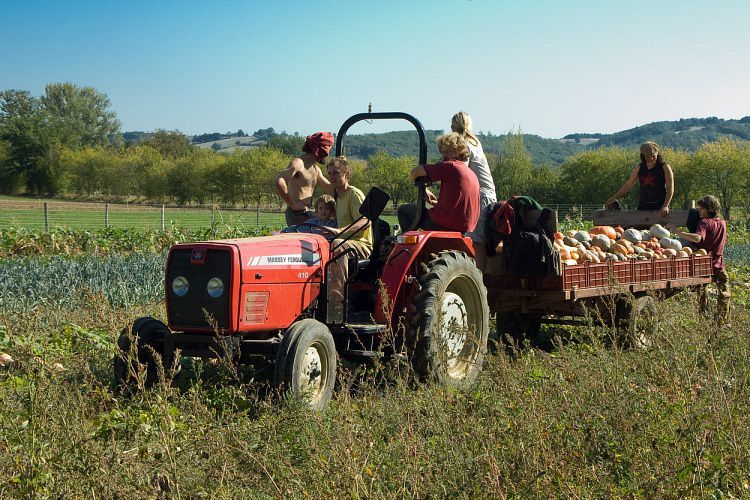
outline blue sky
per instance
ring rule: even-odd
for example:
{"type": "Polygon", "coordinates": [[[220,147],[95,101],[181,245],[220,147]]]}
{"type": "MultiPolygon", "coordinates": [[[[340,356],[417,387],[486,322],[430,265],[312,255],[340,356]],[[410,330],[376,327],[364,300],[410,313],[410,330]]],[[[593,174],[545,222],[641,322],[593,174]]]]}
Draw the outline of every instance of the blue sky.
{"type": "MultiPolygon", "coordinates": [[[[448,129],[451,115],[461,109],[472,114],[476,130],[504,134],[513,128],[551,138],[575,132],[613,132],[655,121],[694,117],[740,118],[750,114],[749,0],[728,0],[720,2],[684,0],[632,1],[381,0],[257,1],[81,1],[3,0],[0,10],[0,89],[22,89],[41,96],[47,83],[68,81],[93,87],[107,95],[125,130],[177,129],[188,134],[243,129],[248,133],[267,127],[307,134],[317,130],[336,130],[349,115],[364,111],[371,101],[375,111],[407,111],[419,118],[427,129],[448,129]]],[[[351,132],[380,131],[394,126],[358,124],[351,132]]]]}

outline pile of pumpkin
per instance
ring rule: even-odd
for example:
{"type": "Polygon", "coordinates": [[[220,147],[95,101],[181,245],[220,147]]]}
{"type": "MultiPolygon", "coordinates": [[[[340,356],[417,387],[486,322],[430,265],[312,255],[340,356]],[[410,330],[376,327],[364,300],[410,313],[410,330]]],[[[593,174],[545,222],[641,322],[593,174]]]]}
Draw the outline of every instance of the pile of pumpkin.
{"type": "Polygon", "coordinates": [[[656,259],[666,259],[671,256],[680,257],[687,257],[692,253],[699,255],[705,255],[707,251],[700,249],[694,252],[685,240],[671,238],[670,231],[659,224],[654,224],[647,230],[639,230],[634,228],[624,229],[619,226],[597,226],[589,231],[579,230],[571,230],[564,234],[560,232],[555,233],[554,238],[553,248],[560,253],[563,263],[567,265],[582,264],[586,262],[598,263],[610,260],[619,261],[625,261],[631,259],[645,260],[656,259]]]}

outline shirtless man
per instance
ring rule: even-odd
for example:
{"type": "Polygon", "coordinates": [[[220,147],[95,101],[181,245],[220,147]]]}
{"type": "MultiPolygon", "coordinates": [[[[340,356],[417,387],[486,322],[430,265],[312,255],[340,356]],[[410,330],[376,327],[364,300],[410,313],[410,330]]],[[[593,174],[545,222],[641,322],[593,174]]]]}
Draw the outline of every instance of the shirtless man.
{"type": "Polygon", "coordinates": [[[326,194],[333,195],[334,190],[330,182],[323,176],[318,164],[323,162],[328,155],[333,144],[333,135],[329,132],[318,132],[307,137],[302,149],[304,154],[292,160],[286,169],[279,173],[275,182],[275,187],[279,195],[287,205],[285,216],[287,226],[298,225],[315,215],[308,209],[312,204],[313,193],[316,186],[319,182],[326,194]]]}

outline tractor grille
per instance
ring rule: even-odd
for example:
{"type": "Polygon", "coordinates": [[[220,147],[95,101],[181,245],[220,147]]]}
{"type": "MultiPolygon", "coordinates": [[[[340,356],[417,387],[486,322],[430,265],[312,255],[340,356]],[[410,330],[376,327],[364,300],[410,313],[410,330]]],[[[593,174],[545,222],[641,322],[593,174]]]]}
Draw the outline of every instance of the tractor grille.
{"type": "Polygon", "coordinates": [[[215,327],[226,330],[229,326],[229,309],[231,290],[231,274],[232,264],[230,251],[211,249],[206,250],[204,264],[191,264],[191,248],[174,250],[166,273],[168,304],[167,312],[172,326],[176,328],[211,328],[215,327]],[[221,279],[224,285],[223,293],[218,298],[213,298],[208,294],[207,285],[210,279],[215,277],[221,279]],[[189,284],[187,293],[183,296],[178,296],[174,291],[172,285],[175,279],[180,276],[186,278],[189,284]]]}

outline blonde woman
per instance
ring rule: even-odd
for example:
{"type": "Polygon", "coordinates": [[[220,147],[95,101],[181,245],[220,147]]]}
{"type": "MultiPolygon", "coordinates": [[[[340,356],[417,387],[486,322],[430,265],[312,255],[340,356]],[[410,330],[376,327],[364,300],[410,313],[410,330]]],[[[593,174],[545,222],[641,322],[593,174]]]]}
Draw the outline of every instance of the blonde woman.
{"type": "Polygon", "coordinates": [[[495,186],[489,166],[480,141],[472,131],[472,120],[468,113],[461,111],[452,116],[451,129],[465,140],[469,151],[468,166],[478,179],[480,190],[479,197],[480,215],[476,226],[465,235],[472,239],[477,267],[483,271],[485,266],[487,254],[485,244],[486,240],[484,228],[487,214],[487,206],[497,201],[495,186]]]}

